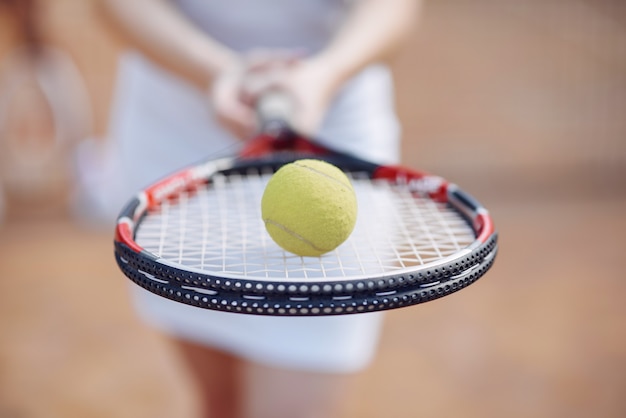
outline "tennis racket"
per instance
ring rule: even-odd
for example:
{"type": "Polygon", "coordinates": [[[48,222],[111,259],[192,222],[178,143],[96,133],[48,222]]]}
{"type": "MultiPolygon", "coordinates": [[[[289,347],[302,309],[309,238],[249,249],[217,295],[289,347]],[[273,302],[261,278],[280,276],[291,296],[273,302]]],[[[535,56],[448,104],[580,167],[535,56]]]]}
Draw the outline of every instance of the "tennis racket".
{"type": "Polygon", "coordinates": [[[284,121],[288,119],[289,105],[279,98],[265,100],[259,111],[263,129],[238,155],[204,162],[174,173],[138,193],[121,212],[117,221],[114,243],[116,260],[122,272],[132,281],[151,292],[174,301],[207,309],[248,314],[283,316],[341,315],[394,309],[419,304],[449,295],[472,284],[486,273],[493,264],[497,250],[497,234],[488,211],[471,196],[443,178],[405,167],[379,165],[328,148],[292,130],[284,121]],[[267,180],[283,165],[302,158],[318,158],[339,167],[349,176],[356,192],[359,209],[357,222],[351,237],[335,250],[320,257],[302,257],[286,252],[271,240],[261,219],[260,202],[267,180]]]}

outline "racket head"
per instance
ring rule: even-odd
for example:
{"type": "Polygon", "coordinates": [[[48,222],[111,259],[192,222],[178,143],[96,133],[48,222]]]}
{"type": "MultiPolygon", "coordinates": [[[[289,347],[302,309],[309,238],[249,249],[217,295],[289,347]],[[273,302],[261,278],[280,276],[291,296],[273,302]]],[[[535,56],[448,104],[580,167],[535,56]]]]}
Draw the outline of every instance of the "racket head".
{"type": "Polygon", "coordinates": [[[492,266],[497,250],[497,235],[489,213],[472,197],[440,177],[402,167],[381,166],[330,150],[281,127],[280,135],[264,134],[252,141],[238,156],[205,162],[173,174],[139,193],[119,215],[115,237],[115,255],[119,266],[126,276],[145,289],[172,300],[208,309],[251,314],[295,316],[347,314],[392,309],[421,303],[451,294],[478,280],[492,266]],[[283,165],[301,158],[322,159],[344,170],[351,177],[359,202],[359,219],[351,237],[335,251],[320,257],[301,257],[285,252],[272,242],[265,230],[260,215],[260,199],[265,184],[274,172],[283,165]]]}

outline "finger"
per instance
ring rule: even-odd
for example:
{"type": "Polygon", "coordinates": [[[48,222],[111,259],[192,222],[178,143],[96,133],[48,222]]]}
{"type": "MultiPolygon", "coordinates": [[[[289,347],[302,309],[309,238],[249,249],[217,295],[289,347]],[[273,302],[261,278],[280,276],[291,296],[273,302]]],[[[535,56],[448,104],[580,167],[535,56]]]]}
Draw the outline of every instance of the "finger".
{"type": "Polygon", "coordinates": [[[289,94],[289,72],[283,69],[276,69],[262,74],[250,75],[244,78],[240,91],[240,98],[242,101],[250,106],[254,106],[254,105],[260,96],[269,91],[276,90],[280,90],[289,94]]]}
{"type": "Polygon", "coordinates": [[[252,135],[254,130],[251,126],[243,125],[238,121],[234,120],[229,117],[225,117],[221,116],[223,117],[218,117],[218,121],[222,127],[226,129],[232,136],[240,140],[245,140],[249,139],[252,135]]]}
{"type": "Polygon", "coordinates": [[[233,102],[223,103],[219,109],[216,109],[216,115],[219,122],[236,137],[243,140],[250,138],[256,128],[256,118],[252,109],[239,103],[232,101],[233,102]]]}

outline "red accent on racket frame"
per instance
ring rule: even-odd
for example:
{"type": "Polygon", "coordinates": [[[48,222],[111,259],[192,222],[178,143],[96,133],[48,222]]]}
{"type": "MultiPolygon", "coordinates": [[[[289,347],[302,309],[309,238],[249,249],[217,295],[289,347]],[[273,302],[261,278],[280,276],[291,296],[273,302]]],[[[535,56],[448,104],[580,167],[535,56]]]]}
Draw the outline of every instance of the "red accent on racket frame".
{"type": "Polygon", "coordinates": [[[118,222],[116,227],[114,240],[118,242],[123,243],[135,252],[139,253],[143,251],[143,248],[136,243],[133,238],[133,234],[130,227],[129,223],[125,219],[118,222]]]}
{"type": "Polygon", "coordinates": [[[484,243],[492,236],[495,231],[493,221],[490,216],[487,212],[479,212],[476,217],[474,221],[474,227],[478,234],[477,240],[484,243]]]}
{"type": "Polygon", "coordinates": [[[374,171],[373,176],[374,179],[385,179],[393,182],[404,181],[409,185],[409,188],[417,192],[426,194],[433,200],[444,203],[448,201],[447,189],[449,184],[445,179],[422,172],[398,166],[381,166],[374,171]]]}
{"type": "Polygon", "coordinates": [[[279,151],[288,151],[313,154],[316,155],[326,155],[332,152],[324,147],[313,143],[305,138],[289,132],[285,132],[285,138],[281,138],[271,134],[264,134],[260,135],[246,145],[244,149],[240,151],[239,156],[243,158],[256,158],[266,156],[279,151]]]}
{"type": "Polygon", "coordinates": [[[177,195],[184,190],[192,190],[207,180],[198,178],[192,168],[174,174],[160,181],[146,189],[144,192],[147,198],[147,208],[153,208],[166,199],[177,195]]]}

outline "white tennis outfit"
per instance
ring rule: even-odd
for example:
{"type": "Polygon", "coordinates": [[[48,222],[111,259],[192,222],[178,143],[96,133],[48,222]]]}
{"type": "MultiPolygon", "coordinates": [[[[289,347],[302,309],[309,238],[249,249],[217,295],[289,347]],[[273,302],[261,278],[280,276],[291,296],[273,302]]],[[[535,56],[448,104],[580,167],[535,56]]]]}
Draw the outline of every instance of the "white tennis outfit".
{"type": "MultiPolygon", "coordinates": [[[[159,68],[137,53],[127,53],[121,59],[109,135],[113,145],[108,156],[105,180],[99,188],[102,194],[90,197],[111,219],[136,191],[168,173],[204,158],[236,152],[239,144],[213,119],[206,94],[159,68]]],[[[358,370],[369,364],[375,353],[383,317],[381,313],[326,317],[263,317],[205,310],[171,301],[132,285],[136,308],[143,319],[166,333],[226,350],[251,360],[273,366],[340,373],[358,370]]],[[[314,52],[326,45],[341,23],[351,2],[344,0],[233,0],[227,2],[213,0],[175,0],[181,11],[213,38],[238,51],[245,51],[257,48],[290,48],[314,52]]],[[[399,128],[393,107],[393,88],[389,70],[380,64],[364,70],[345,85],[330,108],[319,133],[320,140],[335,148],[378,162],[393,163],[399,159],[399,128]]]]}

